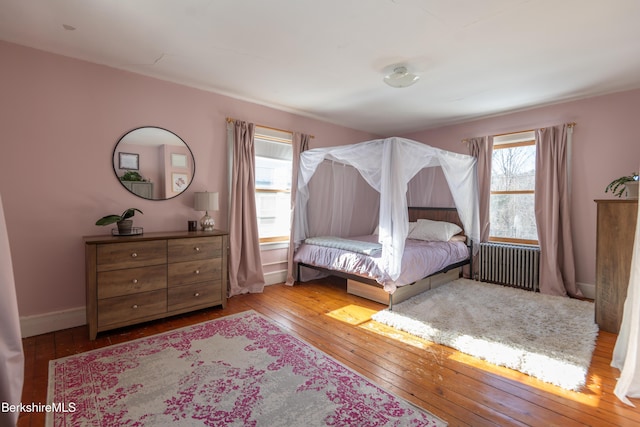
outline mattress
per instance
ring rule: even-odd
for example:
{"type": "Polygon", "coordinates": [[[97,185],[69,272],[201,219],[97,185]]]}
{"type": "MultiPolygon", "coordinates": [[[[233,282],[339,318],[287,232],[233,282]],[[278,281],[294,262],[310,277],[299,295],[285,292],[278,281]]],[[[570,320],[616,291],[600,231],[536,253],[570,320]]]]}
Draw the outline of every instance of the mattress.
{"type": "MultiPolygon", "coordinates": [[[[381,253],[371,255],[335,248],[304,243],[299,247],[294,256],[294,261],[331,270],[352,274],[372,279],[382,285],[387,292],[393,293],[397,287],[410,284],[439,271],[450,265],[466,260],[469,256],[469,250],[465,243],[460,241],[451,241],[447,242],[407,239],[402,260],[402,272],[396,281],[392,280],[386,272],[381,253]]],[[[367,235],[365,236],[349,237],[349,239],[365,242],[377,243],[378,235],[367,235]]]]}

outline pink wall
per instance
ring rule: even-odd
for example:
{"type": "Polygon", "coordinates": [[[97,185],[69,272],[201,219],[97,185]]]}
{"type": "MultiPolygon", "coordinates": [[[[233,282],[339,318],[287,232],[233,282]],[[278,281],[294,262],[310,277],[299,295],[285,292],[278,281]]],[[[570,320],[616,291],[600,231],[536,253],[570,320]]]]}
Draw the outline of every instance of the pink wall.
{"type": "Polygon", "coordinates": [[[611,198],[610,194],[603,191],[613,179],[640,170],[640,141],[637,128],[640,110],[640,89],[567,103],[553,105],[506,115],[411,134],[403,136],[445,149],[467,154],[466,147],[460,140],[469,137],[491,135],[531,129],[569,122],[576,122],[573,138],[571,214],[578,283],[590,285],[595,284],[596,206],[594,199],[611,198]]]}
{"type": "Polygon", "coordinates": [[[0,41],[0,55],[3,59],[0,69],[0,92],[3,98],[0,108],[1,151],[0,158],[0,190],[3,200],[13,261],[20,315],[27,316],[81,307],[85,304],[84,257],[82,235],[108,234],[109,228],[94,226],[95,221],[106,214],[122,212],[127,207],[138,207],[145,215],[135,215],[135,224],[149,231],[185,229],[187,220],[200,218],[201,213],[193,211],[193,191],[220,191],[220,210],[213,215],[220,229],[227,226],[227,191],[226,116],[268,126],[313,134],[312,147],[347,144],[372,139],[371,135],[258,105],[199,90],[0,41]],[[136,197],[121,186],[114,174],[112,166],[112,151],[119,138],[127,131],[145,125],[164,127],[176,133],[189,145],[195,157],[196,171],[194,182],[184,194],[167,201],[150,201],[136,197]]]}

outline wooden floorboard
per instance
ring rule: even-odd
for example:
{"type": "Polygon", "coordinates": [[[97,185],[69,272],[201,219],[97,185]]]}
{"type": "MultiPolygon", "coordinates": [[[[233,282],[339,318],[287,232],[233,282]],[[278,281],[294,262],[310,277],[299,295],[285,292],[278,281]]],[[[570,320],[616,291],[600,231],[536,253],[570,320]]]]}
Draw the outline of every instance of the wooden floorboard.
{"type": "MultiPolygon", "coordinates": [[[[263,293],[241,295],[230,298],[226,309],[214,308],[122,329],[100,333],[95,341],[89,341],[87,326],[59,331],[24,339],[25,375],[23,402],[46,403],[49,361],[55,359],[252,309],[262,314],[294,335],[324,352],[389,391],[435,414],[455,426],[640,426],[640,409],[625,405],[612,394],[619,371],[609,366],[617,335],[604,332],[599,333],[588,375],[588,384],[579,392],[567,391],[512,370],[495,366],[452,349],[416,338],[371,320],[371,314],[384,309],[384,305],[347,294],[344,279],[328,278],[291,287],[283,285],[268,286],[263,293]]],[[[43,427],[45,416],[41,412],[20,415],[18,426],[43,427]]]]}

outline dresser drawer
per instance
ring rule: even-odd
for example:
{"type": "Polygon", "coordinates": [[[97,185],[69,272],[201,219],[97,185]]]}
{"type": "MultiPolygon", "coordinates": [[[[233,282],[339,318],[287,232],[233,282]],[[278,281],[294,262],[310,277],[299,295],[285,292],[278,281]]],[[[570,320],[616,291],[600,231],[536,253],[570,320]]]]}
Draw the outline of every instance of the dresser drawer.
{"type": "Polygon", "coordinates": [[[221,279],[222,263],[222,259],[205,259],[207,260],[173,263],[168,265],[168,285],[169,287],[205,281],[221,279]]]}
{"type": "Polygon", "coordinates": [[[97,298],[102,299],[167,288],[167,269],[166,265],[152,266],[100,272],[97,278],[97,298]]]}
{"type": "Polygon", "coordinates": [[[168,293],[168,310],[172,311],[184,309],[201,305],[222,304],[221,281],[209,281],[193,284],[180,286],[169,288],[168,293]]]}
{"type": "Polygon", "coordinates": [[[168,242],[168,263],[216,258],[222,258],[222,236],[212,236],[210,237],[191,238],[179,239],[173,239],[168,242]]]}
{"type": "Polygon", "coordinates": [[[130,295],[98,300],[98,311],[97,316],[98,328],[111,324],[127,322],[132,320],[165,313],[167,309],[167,294],[166,289],[152,291],[130,295]]]}
{"type": "Polygon", "coordinates": [[[97,245],[97,272],[128,268],[164,264],[167,260],[167,244],[165,240],[153,241],[128,242],[108,244],[101,244],[97,245]]]}

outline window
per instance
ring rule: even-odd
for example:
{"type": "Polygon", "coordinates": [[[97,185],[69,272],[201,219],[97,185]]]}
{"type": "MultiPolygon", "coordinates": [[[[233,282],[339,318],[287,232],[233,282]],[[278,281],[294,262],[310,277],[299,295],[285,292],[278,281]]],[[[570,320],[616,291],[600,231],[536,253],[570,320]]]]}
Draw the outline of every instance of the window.
{"type": "Polygon", "coordinates": [[[256,126],[254,135],[255,149],[255,180],[256,190],[255,194],[259,235],[261,243],[289,241],[290,231],[291,193],[292,167],[292,133],[256,126]]]}
{"type": "Polygon", "coordinates": [[[534,207],[536,146],[534,131],[511,134],[495,137],[494,142],[492,162],[490,204],[490,241],[537,245],[538,241],[534,207]]]}

